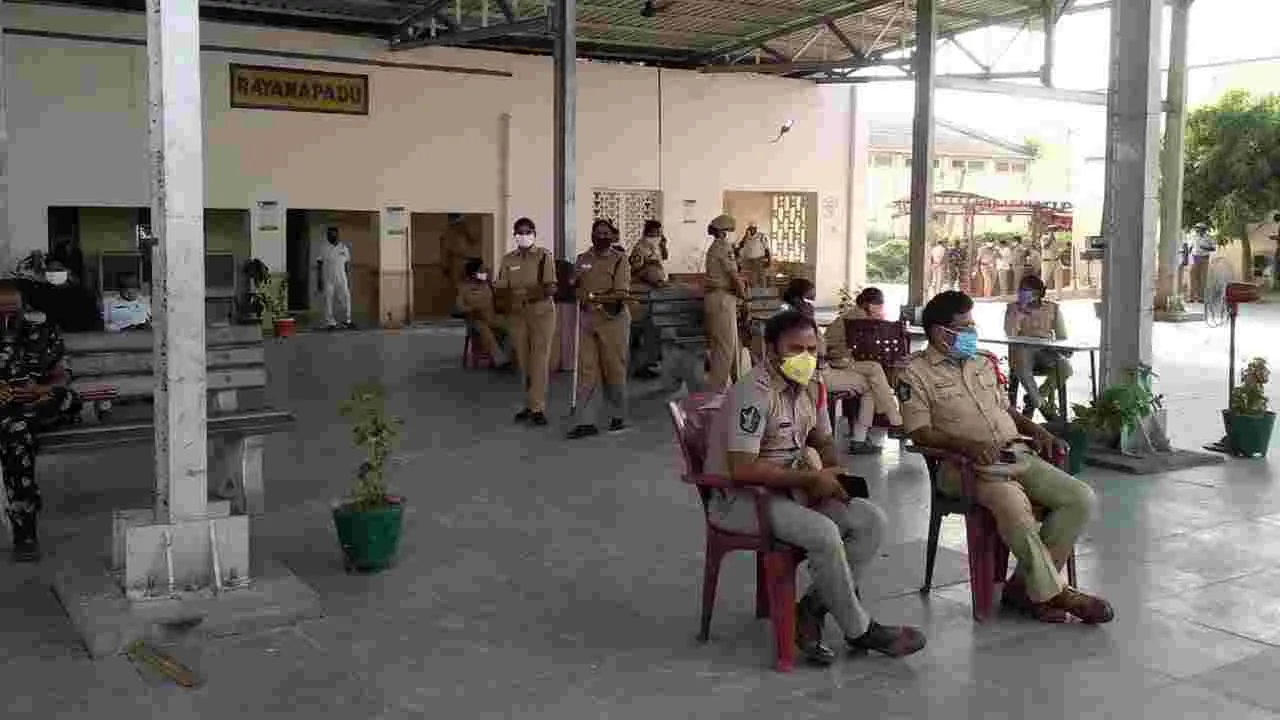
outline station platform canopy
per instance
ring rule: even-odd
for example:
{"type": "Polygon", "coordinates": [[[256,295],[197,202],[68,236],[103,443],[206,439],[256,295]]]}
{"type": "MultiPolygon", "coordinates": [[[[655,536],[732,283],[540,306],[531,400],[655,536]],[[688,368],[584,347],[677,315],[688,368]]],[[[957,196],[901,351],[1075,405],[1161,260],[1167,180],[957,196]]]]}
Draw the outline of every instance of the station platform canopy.
{"type": "MultiPolygon", "coordinates": [[[[908,67],[907,51],[914,41],[914,3],[910,0],[577,0],[577,55],[582,58],[721,72],[760,72],[831,81],[871,66],[908,67]]],[[[551,3],[540,0],[430,0],[422,3],[397,0],[200,0],[202,17],[210,20],[385,38],[391,50],[437,45],[549,55],[554,49],[551,3]]],[[[937,0],[938,40],[994,25],[1042,24],[1047,6],[1058,15],[1074,0],[937,0]]],[[[146,0],[74,0],[59,4],[142,12],[146,0]]]]}

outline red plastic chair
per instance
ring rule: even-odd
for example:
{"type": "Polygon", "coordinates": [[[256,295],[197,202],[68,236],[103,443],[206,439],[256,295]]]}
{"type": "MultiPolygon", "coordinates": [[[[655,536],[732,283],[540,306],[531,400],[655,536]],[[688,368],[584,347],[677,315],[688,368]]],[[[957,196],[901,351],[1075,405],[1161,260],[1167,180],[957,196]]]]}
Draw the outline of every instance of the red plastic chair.
{"type": "Polygon", "coordinates": [[[773,536],[767,510],[768,491],[764,488],[735,485],[725,478],[703,473],[707,431],[719,405],[715,400],[724,396],[713,392],[689,395],[682,401],[669,401],[668,408],[685,463],[683,481],[697,488],[703,507],[706,532],[706,546],[699,642],[708,642],[721,562],[725,555],[733,551],[749,551],[757,554],[756,617],[771,619],[775,643],[775,669],[785,673],[794,667],[796,653],[795,604],[797,567],[805,558],[804,551],[779,541],[773,536]],[[710,520],[709,509],[712,494],[730,490],[754,492],[760,534],[752,535],[729,532],[715,527],[710,520]]]}
{"type": "MultiPolygon", "coordinates": [[[[908,451],[924,456],[930,477],[931,491],[930,525],[926,551],[925,579],[920,592],[925,595],[931,591],[940,528],[943,518],[953,513],[965,516],[971,593],[974,619],[980,622],[990,617],[994,606],[995,585],[1007,581],[1009,550],[999,535],[994,516],[973,499],[977,480],[971,459],[949,451],[912,444],[908,451]],[[961,474],[961,495],[955,496],[941,492],[939,482],[942,467],[947,464],[957,467],[961,474]]],[[[1078,586],[1074,547],[1067,561],[1068,582],[1073,587],[1078,586]]],[[[1043,458],[1061,468],[1065,464],[1067,453],[1060,450],[1052,456],[1043,458]]],[[[1032,506],[1037,516],[1041,520],[1045,512],[1043,508],[1032,506]]]]}
{"type": "Polygon", "coordinates": [[[478,344],[475,340],[475,332],[468,326],[464,335],[464,343],[462,359],[463,368],[468,369],[489,368],[493,366],[493,360],[491,356],[479,349],[478,344]]]}

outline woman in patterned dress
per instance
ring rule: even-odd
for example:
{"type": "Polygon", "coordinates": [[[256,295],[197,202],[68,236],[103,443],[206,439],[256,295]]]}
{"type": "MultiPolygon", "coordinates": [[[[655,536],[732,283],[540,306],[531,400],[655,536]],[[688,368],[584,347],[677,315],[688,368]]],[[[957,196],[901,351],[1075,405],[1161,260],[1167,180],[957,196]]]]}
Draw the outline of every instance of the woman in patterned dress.
{"type": "Polygon", "coordinates": [[[0,280],[0,467],[3,471],[5,519],[12,529],[14,558],[18,561],[32,561],[40,558],[36,521],[42,502],[35,477],[36,432],[68,422],[79,416],[80,400],[67,385],[70,377],[66,363],[64,342],[56,327],[47,323],[43,312],[24,312],[23,297],[16,282],[0,280]]]}

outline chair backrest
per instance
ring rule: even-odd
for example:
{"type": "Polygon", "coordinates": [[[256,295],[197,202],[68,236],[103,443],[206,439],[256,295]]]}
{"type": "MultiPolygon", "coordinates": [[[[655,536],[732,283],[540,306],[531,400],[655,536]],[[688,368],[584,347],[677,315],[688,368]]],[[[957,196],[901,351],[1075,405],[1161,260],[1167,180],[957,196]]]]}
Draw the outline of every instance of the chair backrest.
{"type": "Polygon", "coordinates": [[[887,367],[903,362],[910,355],[910,340],[905,322],[870,319],[845,319],[846,339],[852,358],[859,361],[875,361],[887,367]]]}
{"type": "MultiPolygon", "coordinates": [[[[676,437],[685,465],[686,479],[702,474],[704,470],[707,448],[707,434],[723,398],[723,393],[693,393],[682,399],[668,401],[668,408],[676,437]]],[[[705,507],[709,492],[704,488],[698,488],[705,507]]]]}

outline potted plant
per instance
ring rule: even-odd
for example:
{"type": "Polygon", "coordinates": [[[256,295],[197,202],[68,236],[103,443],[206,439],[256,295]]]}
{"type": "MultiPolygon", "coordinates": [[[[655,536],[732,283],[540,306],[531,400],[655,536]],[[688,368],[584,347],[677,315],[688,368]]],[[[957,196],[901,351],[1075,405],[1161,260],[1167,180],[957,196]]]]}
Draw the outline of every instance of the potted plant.
{"type": "Polygon", "coordinates": [[[266,304],[262,295],[270,279],[270,271],[267,265],[261,260],[257,258],[250,258],[242,267],[241,271],[247,282],[243,308],[241,314],[241,323],[252,325],[260,325],[263,321],[263,315],[266,309],[266,304]]]}
{"type": "MultiPolygon", "coordinates": [[[[1075,422],[1086,429],[1093,438],[1108,447],[1123,450],[1131,446],[1128,437],[1137,431],[1148,432],[1143,419],[1156,415],[1159,425],[1163,428],[1163,398],[1152,393],[1150,378],[1153,374],[1149,366],[1140,366],[1129,371],[1130,381],[1113,385],[1103,390],[1096,401],[1091,401],[1088,405],[1074,404],[1075,422]]],[[[1151,439],[1147,437],[1148,445],[1152,444],[1151,439]]]]}
{"type": "Polygon", "coordinates": [[[356,482],[346,500],[334,505],[333,518],[348,571],[374,571],[389,567],[396,553],[402,525],[403,498],[388,494],[385,479],[386,464],[397,437],[401,419],[386,416],[383,390],[375,384],[357,386],[349,399],[340,406],[339,413],[352,422],[353,441],[366,453],[358,471],[356,482]]]}
{"type": "Polygon", "coordinates": [[[1227,444],[1232,453],[1243,457],[1265,456],[1269,447],[1276,414],[1269,410],[1269,402],[1264,392],[1265,386],[1269,379],[1269,369],[1264,358],[1258,357],[1251,360],[1242,373],[1241,384],[1232,390],[1229,399],[1229,409],[1222,411],[1227,434],[1227,444]]]}
{"type": "Polygon", "coordinates": [[[289,313],[287,297],[287,279],[281,276],[271,276],[258,294],[266,317],[271,321],[275,336],[283,338],[292,336],[296,329],[296,322],[289,313]]]}

